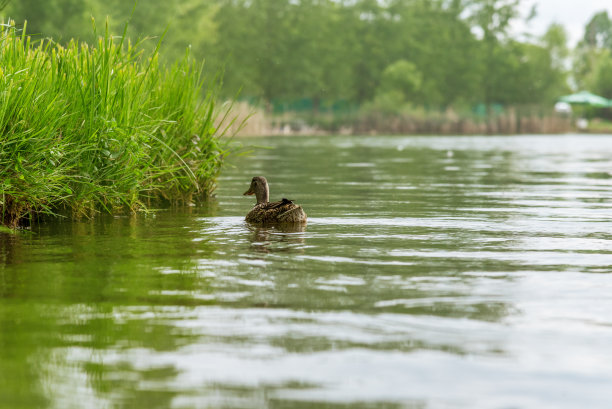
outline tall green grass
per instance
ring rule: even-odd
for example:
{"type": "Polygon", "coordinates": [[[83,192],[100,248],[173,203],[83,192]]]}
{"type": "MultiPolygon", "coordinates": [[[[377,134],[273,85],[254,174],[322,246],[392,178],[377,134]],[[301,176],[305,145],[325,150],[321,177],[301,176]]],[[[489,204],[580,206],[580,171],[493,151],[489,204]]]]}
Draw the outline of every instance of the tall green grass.
{"type": "Polygon", "coordinates": [[[34,40],[11,22],[0,27],[0,201],[2,224],[14,227],[22,219],[43,214],[72,213],[76,215],[90,214],[97,211],[138,210],[155,201],[184,203],[206,198],[215,189],[215,181],[224,159],[230,152],[224,130],[215,128],[230,111],[220,112],[215,104],[215,81],[207,81],[203,76],[202,66],[191,60],[187,51],[183,60],[164,68],[159,62],[159,44],[153,52],[145,53],[139,42],[132,44],[124,35],[115,37],[106,30],[93,45],[72,41],[63,47],[49,40],[34,40]]]}

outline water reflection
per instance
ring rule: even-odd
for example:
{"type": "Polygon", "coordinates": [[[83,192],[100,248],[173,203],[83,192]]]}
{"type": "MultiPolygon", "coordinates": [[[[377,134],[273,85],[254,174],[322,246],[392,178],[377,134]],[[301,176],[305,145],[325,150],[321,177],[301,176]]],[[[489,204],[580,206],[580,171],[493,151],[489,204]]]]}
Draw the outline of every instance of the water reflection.
{"type": "Polygon", "coordinates": [[[310,138],[296,154],[295,140],[273,139],[269,162],[244,158],[221,178],[217,199],[203,207],[159,212],[154,216],[99,218],[91,221],[50,223],[32,227],[32,234],[0,236],[0,408],[127,407],[131,408],[238,407],[359,407],[368,408],[491,407],[607,408],[612,371],[607,363],[612,332],[609,272],[612,258],[610,209],[612,139],[577,136],[518,138],[310,138]],[[245,174],[274,175],[274,190],[300,201],[310,216],[308,226],[248,226],[243,216],[252,204],[241,201],[245,174]]]}
{"type": "Polygon", "coordinates": [[[0,270],[4,265],[8,265],[20,262],[21,258],[22,258],[21,253],[20,239],[17,235],[4,233],[0,233],[0,270]]]}
{"type": "Polygon", "coordinates": [[[303,246],[305,242],[304,233],[306,230],[306,224],[284,224],[265,226],[259,226],[247,224],[247,229],[253,233],[250,238],[251,242],[251,248],[256,252],[264,253],[277,252],[303,252],[303,246]]]}

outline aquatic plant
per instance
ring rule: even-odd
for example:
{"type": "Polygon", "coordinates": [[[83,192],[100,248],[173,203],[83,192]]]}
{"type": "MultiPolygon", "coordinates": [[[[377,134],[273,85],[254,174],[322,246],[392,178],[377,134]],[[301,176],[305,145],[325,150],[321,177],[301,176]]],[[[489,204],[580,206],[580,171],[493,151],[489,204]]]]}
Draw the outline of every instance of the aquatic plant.
{"type": "Polygon", "coordinates": [[[13,227],[21,221],[43,214],[71,213],[75,215],[88,215],[100,211],[112,212],[123,210],[135,211],[160,200],[170,203],[188,203],[208,197],[215,188],[215,181],[224,159],[230,153],[229,138],[222,138],[232,124],[228,117],[231,107],[217,108],[215,96],[220,81],[204,78],[202,65],[190,58],[188,49],[183,59],[167,67],[158,62],[161,39],[151,53],[145,53],[141,40],[133,43],[123,35],[111,36],[108,27],[93,45],[72,40],[64,47],[48,39],[34,39],[26,34],[26,28],[17,30],[13,21],[0,27],[0,224],[13,227]]]}

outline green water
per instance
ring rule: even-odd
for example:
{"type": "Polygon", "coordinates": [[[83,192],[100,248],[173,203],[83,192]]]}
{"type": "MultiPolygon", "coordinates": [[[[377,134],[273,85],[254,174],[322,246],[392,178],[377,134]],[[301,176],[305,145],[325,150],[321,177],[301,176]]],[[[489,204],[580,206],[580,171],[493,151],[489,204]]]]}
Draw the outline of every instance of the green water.
{"type": "Polygon", "coordinates": [[[216,201],[204,208],[157,212],[155,216],[105,217],[88,222],[56,222],[32,227],[32,234],[0,235],[0,408],[499,408],[608,408],[612,398],[612,235],[612,136],[569,135],[510,137],[396,137],[270,138],[244,141],[272,147],[249,157],[235,158],[220,178],[216,201]],[[303,205],[310,218],[304,230],[251,227],[242,220],[254,199],[242,196],[254,175],[267,176],[273,201],[285,196],[303,205]]]}

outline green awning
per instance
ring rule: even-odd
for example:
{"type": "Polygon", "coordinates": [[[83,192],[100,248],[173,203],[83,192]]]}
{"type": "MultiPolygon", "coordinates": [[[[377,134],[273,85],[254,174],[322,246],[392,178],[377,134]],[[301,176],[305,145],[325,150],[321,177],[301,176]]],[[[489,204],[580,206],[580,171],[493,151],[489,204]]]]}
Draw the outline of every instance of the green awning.
{"type": "Polygon", "coordinates": [[[587,105],[597,107],[612,107],[612,101],[600,96],[591,93],[586,91],[581,92],[577,93],[560,97],[558,101],[565,102],[570,104],[583,105],[587,105]]]}

